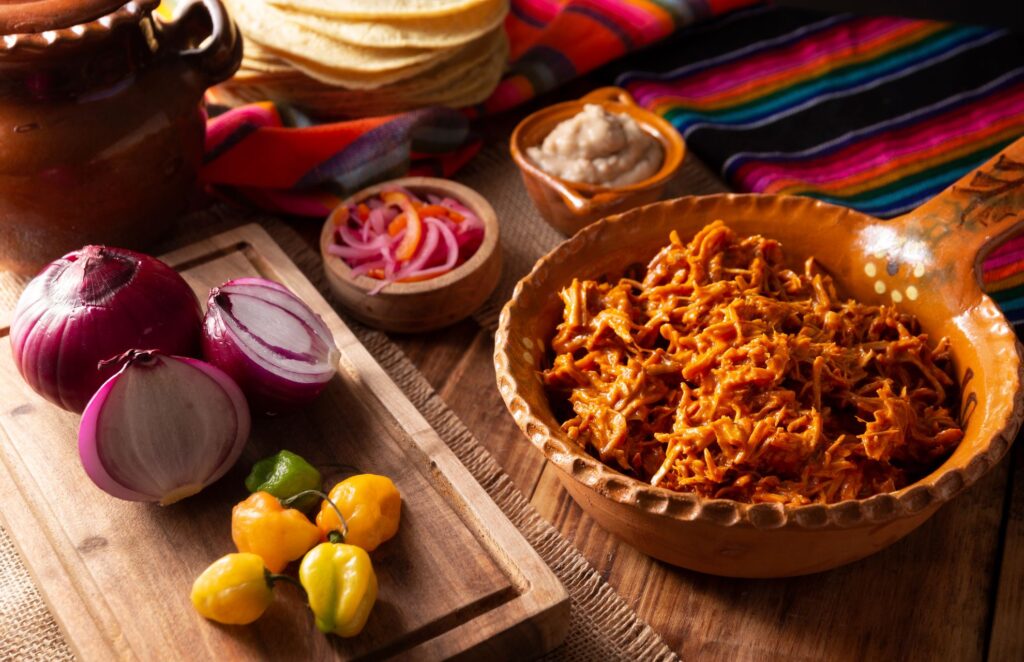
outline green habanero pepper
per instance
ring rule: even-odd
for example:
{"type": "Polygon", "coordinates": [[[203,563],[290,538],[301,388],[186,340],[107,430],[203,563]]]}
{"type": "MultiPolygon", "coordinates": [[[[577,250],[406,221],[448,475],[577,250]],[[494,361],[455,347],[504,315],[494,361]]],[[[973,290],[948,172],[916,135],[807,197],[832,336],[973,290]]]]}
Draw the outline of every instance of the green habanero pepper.
{"type": "Polygon", "coordinates": [[[331,633],[344,637],[355,637],[363,628],[377,597],[378,589],[377,579],[369,555],[362,548],[333,541],[341,539],[337,533],[332,533],[330,542],[321,543],[306,554],[299,567],[299,579],[307,594],[308,603],[314,614],[317,628],[325,633],[331,633]]]}
{"type": "MultiPolygon", "coordinates": [[[[246,488],[251,492],[265,491],[281,500],[287,499],[307,490],[320,490],[322,486],[322,477],[319,471],[300,456],[287,450],[281,450],[276,454],[263,459],[254,464],[251,472],[245,481],[246,488]]],[[[302,510],[307,510],[315,504],[318,497],[311,494],[298,500],[292,507],[302,510]]]]}

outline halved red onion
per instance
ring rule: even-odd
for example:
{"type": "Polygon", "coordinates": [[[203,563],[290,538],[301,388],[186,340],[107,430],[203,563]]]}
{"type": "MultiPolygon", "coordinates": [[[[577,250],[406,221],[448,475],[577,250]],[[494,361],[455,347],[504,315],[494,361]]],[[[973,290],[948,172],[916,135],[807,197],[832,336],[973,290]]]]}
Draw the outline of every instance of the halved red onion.
{"type": "Polygon", "coordinates": [[[123,249],[98,246],[87,246],[50,263],[24,290],[15,309],[11,329],[11,344],[16,365],[29,386],[49,400],[70,411],[80,412],[99,387],[116,372],[116,366],[100,363],[136,347],[154,348],[169,354],[198,354],[201,312],[197,297],[181,276],[169,266],[150,256],[123,249]]]}
{"type": "Polygon", "coordinates": [[[224,475],[240,456],[250,432],[250,413],[244,395],[230,377],[217,368],[196,359],[163,355],[153,351],[131,350],[120,359],[121,369],[101,386],[85,408],[79,430],[79,453],[85,472],[99,488],[116,497],[128,500],[154,502],[167,505],[195,494],[224,475]]]}
{"type": "Polygon", "coordinates": [[[322,319],[288,289],[271,281],[258,278],[243,278],[230,281],[212,290],[208,302],[201,343],[206,360],[219,367],[237,381],[254,408],[271,414],[293,409],[314,399],[337,372],[340,355],[330,331],[322,319]]]}

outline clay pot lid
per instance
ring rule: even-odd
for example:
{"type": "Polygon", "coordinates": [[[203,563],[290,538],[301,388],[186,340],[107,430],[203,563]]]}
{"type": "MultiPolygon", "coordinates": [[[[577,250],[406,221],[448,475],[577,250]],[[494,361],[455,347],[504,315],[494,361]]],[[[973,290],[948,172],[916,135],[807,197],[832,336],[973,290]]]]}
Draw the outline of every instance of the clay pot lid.
{"type": "MultiPolygon", "coordinates": [[[[112,13],[129,3],[124,0],[0,0],[0,34],[4,35],[37,33],[71,27],[90,22],[112,13]]],[[[147,6],[156,6],[156,1],[141,0],[133,4],[147,6]]]]}

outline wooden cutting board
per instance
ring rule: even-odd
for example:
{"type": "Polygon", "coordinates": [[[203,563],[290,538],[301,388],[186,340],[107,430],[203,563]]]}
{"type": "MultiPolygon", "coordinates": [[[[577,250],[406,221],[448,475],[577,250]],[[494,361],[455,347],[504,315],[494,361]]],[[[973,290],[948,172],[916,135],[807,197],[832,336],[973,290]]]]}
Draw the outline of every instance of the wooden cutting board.
{"type": "Polygon", "coordinates": [[[164,256],[189,281],[204,302],[209,288],[236,277],[263,276],[288,286],[324,318],[342,351],[341,372],[315,404],[291,416],[254,418],[253,432],[242,459],[223,479],[195,497],[165,508],[117,500],[94,487],[80,466],[76,442],[79,417],[53,406],[28,388],[12,363],[7,326],[0,328],[0,504],[3,521],[72,648],[82,660],[287,659],[313,660],[399,657],[422,660],[464,655],[494,659],[519,659],[544,653],[563,641],[568,628],[568,596],[557,578],[327,303],[261,227],[250,224],[164,256]],[[372,554],[381,593],[364,632],[349,640],[319,633],[298,589],[278,584],[275,603],[261,619],[251,626],[220,626],[198,617],[188,600],[192,581],[209,563],[234,549],[230,536],[231,506],[247,496],[243,481],[254,461],[284,448],[299,453],[321,469],[329,486],[352,467],[392,477],[404,497],[400,533],[372,554]]]}

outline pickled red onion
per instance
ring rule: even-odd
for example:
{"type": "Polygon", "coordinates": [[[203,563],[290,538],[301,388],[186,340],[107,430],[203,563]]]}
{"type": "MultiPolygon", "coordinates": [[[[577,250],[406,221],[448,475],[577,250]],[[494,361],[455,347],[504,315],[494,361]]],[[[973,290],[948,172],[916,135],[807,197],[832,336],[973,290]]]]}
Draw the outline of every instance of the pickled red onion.
{"type": "Polygon", "coordinates": [[[374,296],[393,282],[412,282],[436,277],[453,269],[470,258],[482,244],[484,226],[478,215],[456,199],[427,194],[424,200],[402,187],[392,186],[379,195],[357,204],[335,210],[332,214],[337,226],[328,252],[342,259],[352,270],[353,276],[368,276],[382,281],[368,293],[374,296]],[[404,223],[393,226],[394,236],[389,235],[389,228],[399,215],[411,211],[420,222],[413,230],[421,230],[410,236],[410,228],[404,223]]]}

